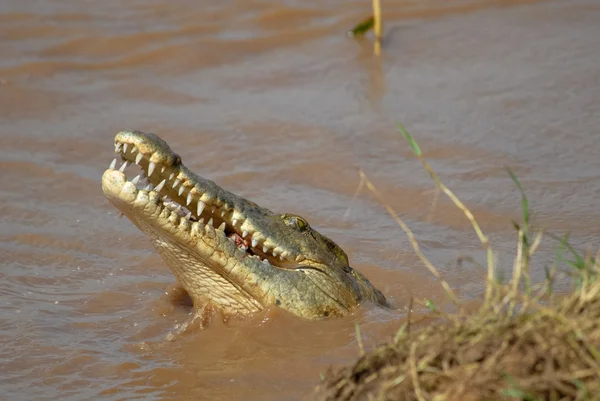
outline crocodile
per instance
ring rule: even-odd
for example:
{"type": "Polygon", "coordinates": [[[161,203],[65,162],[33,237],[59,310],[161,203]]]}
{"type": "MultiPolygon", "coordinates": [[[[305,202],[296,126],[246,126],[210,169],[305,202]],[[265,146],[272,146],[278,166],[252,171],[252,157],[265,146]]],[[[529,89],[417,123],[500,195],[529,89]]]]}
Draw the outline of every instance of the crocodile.
{"type": "Polygon", "coordinates": [[[198,316],[207,310],[220,311],[224,317],[250,315],[266,309],[280,308],[300,317],[313,320],[346,315],[364,301],[390,307],[385,297],[364,275],[350,266],[346,253],[334,242],[310,226],[306,219],[291,213],[277,214],[251,201],[227,191],[216,184],[191,172],[165,141],[155,134],[136,131],[124,131],[117,134],[114,141],[116,157],[102,176],[102,189],[109,201],[150,239],[153,245],[176,277],[178,288],[188,295],[198,316]],[[129,180],[127,169],[136,164],[142,173],[129,180]]]}

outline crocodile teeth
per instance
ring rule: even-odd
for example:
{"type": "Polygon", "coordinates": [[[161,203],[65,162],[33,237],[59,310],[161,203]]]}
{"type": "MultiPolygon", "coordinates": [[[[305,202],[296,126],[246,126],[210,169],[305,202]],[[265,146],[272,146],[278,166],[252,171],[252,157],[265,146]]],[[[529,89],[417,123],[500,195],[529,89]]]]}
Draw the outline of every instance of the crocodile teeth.
{"type": "Polygon", "coordinates": [[[215,214],[216,208],[216,206],[212,206],[211,213],[214,214],[215,214]]]}
{"type": "Polygon", "coordinates": [[[169,176],[169,178],[167,179],[172,180],[174,178],[175,174],[173,171],[169,176]]]}
{"type": "Polygon", "coordinates": [[[129,144],[125,143],[123,145],[123,153],[126,153],[127,151],[128,145],[129,144]]]}
{"type": "Polygon", "coordinates": [[[155,187],[155,191],[160,192],[163,188],[165,184],[166,180],[164,179],[155,187]]]}
{"type": "Polygon", "coordinates": [[[205,204],[205,203],[199,200],[197,204],[197,216],[200,216],[206,205],[205,204]]]}
{"type": "Polygon", "coordinates": [[[190,205],[191,202],[193,197],[191,190],[188,194],[186,202],[186,205],[190,205]]]}
{"type": "Polygon", "coordinates": [[[200,218],[198,222],[200,224],[204,224],[204,218],[200,218]]]}
{"type": "Polygon", "coordinates": [[[272,253],[275,258],[276,256],[277,258],[278,254],[274,249],[272,253]]]}
{"type": "Polygon", "coordinates": [[[187,220],[190,220],[192,213],[190,212],[188,212],[185,217],[187,220]]]}
{"type": "Polygon", "coordinates": [[[238,221],[237,219],[233,219],[232,224],[234,227],[237,225],[238,221]]]}
{"type": "Polygon", "coordinates": [[[115,169],[117,160],[115,157],[111,163],[109,167],[111,169],[115,169]]]}
{"type": "Polygon", "coordinates": [[[222,218],[226,213],[226,210],[222,210],[221,215],[222,218]]]}
{"type": "Polygon", "coordinates": [[[269,249],[267,249],[269,248],[265,245],[262,250],[263,250],[263,253],[267,253],[269,249]]]}
{"type": "Polygon", "coordinates": [[[177,204],[177,205],[174,211],[177,212],[179,212],[181,209],[181,205],[177,204]]]}
{"type": "Polygon", "coordinates": [[[265,258],[263,261],[264,264],[266,265],[270,265],[269,261],[265,258]]]}
{"type": "Polygon", "coordinates": [[[178,195],[182,196],[180,195],[182,194],[184,190],[184,186],[183,185],[181,186],[180,187],[178,191],[178,195]]]}
{"type": "Polygon", "coordinates": [[[193,222],[192,225],[191,230],[192,234],[196,234],[197,235],[199,231],[200,227],[200,223],[198,222],[193,222]]]}
{"type": "Polygon", "coordinates": [[[137,147],[136,146],[132,146],[131,152],[132,154],[138,151],[137,147]]]}
{"type": "Polygon", "coordinates": [[[131,182],[135,185],[139,182],[140,176],[141,175],[137,175],[131,182]]]}
{"type": "Polygon", "coordinates": [[[252,247],[255,248],[258,244],[258,240],[254,239],[252,241],[252,247]]]}
{"type": "Polygon", "coordinates": [[[213,218],[211,217],[208,222],[207,225],[213,227],[213,218]]]}
{"type": "Polygon", "coordinates": [[[280,260],[284,261],[282,260],[284,260],[284,256],[282,255],[279,256],[280,260]]]}
{"type": "Polygon", "coordinates": [[[248,232],[247,231],[243,231],[242,236],[242,238],[246,237],[248,234],[248,232]]]}
{"type": "Polygon", "coordinates": [[[144,190],[148,191],[152,190],[152,184],[148,184],[144,189],[144,190]]]}
{"type": "Polygon", "coordinates": [[[178,179],[177,179],[173,182],[172,187],[174,189],[179,185],[181,181],[178,179]]]}
{"type": "Polygon", "coordinates": [[[143,154],[142,153],[138,153],[137,157],[136,155],[135,163],[138,164],[139,164],[142,158],[143,158],[143,154]]]}
{"type": "Polygon", "coordinates": [[[226,227],[226,223],[224,222],[222,222],[220,226],[219,225],[218,230],[224,231],[226,227]]]}
{"type": "Polygon", "coordinates": [[[128,163],[129,162],[125,161],[120,168],[119,171],[124,172],[128,164],[128,163]]]}
{"type": "Polygon", "coordinates": [[[148,172],[147,176],[150,177],[152,174],[156,166],[154,162],[149,162],[148,168],[148,172]]]}
{"type": "Polygon", "coordinates": [[[161,173],[165,173],[164,172],[166,168],[166,166],[162,166],[161,169],[161,173]]]}
{"type": "Polygon", "coordinates": [[[117,143],[115,146],[115,153],[119,153],[121,150],[122,145],[121,143],[117,143]]]}

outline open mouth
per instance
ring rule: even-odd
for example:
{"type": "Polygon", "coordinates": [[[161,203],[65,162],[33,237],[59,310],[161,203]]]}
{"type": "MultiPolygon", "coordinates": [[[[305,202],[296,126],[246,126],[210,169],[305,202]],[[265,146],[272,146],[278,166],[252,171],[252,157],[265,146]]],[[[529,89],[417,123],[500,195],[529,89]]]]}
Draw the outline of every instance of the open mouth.
{"type": "MultiPolygon", "coordinates": [[[[218,191],[202,191],[207,187],[217,185],[208,181],[198,184],[176,154],[171,154],[167,157],[157,154],[165,150],[153,151],[147,143],[132,143],[125,140],[121,141],[118,134],[115,143],[115,153],[119,156],[113,160],[103,176],[103,189],[110,198],[118,198],[120,203],[135,203],[145,202],[156,206],[153,215],[157,216],[179,231],[185,230],[191,237],[214,236],[230,241],[237,253],[245,257],[253,258],[265,264],[283,268],[296,268],[303,256],[294,257],[284,250],[279,248],[246,221],[241,211],[219,199],[218,191]]],[[[124,214],[128,213],[117,205],[124,214]]]]}

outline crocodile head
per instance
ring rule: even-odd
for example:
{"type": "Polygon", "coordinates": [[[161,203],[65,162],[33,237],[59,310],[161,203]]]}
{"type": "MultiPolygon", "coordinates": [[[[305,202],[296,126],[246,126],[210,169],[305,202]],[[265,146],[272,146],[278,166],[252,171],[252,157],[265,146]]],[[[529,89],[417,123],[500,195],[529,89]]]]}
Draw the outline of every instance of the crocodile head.
{"type": "Polygon", "coordinates": [[[117,158],[101,177],[103,191],[112,204],[147,236],[170,268],[197,308],[209,304],[227,315],[240,315],[253,313],[272,306],[277,306],[299,316],[313,319],[346,314],[362,301],[372,301],[387,306],[385,298],[363,275],[349,266],[347,255],[338,245],[311,227],[304,218],[291,214],[277,214],[230,192],[188,170],[182,162],[181,157],[172,151],[166,142],[154,134],[133,131],[118,133],[115,138],[115,151],[124,163],[118,168],[117,158]],[[129,164],[139,166],[141,174],[129,180],[126,175],[129,164]]]}

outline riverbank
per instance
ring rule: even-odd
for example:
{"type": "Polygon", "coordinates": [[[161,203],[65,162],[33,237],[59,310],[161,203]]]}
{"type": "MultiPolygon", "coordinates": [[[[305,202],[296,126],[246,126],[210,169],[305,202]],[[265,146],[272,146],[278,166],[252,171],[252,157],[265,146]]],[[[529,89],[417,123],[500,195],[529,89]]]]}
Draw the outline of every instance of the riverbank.
{"type": "MultiPolygon", "coordinates": [[[[517,252],[510,281],[501,282],[495,269],[492,248],[471,213],[440,180],[422,156],[418,146],[407,133],[403,131],[414,151],[441,191],[450,197],[471,222],[488,254],[488,277],[485,298],[475,312],[467,312],[432,264],[428,266],[441,281],[449,298],[456,304],[457,312],[444,313],[428,301],[422,303],[429,308],[436,323],[420,329],[411,328],[410,315],[391,341],[365,354],[352,365],[326,373],[315,394],[316,400],[478,400],[511,399],[534,400],[588,400],[600,398],[600,267],[598,255],[579,253],[568,244],[567,238],[556,238],[556,259],[552,267],[536,264],[535,252],[544,235],[541,231],[531,230],[528,200],[517,178],[509,171],[522,196],[522,222],[515,223],[517,252]],[[573,287],[570,293],[556,292],[552,286],[559,276],[570,278],[573,287]],[[531,284],[530,273],[534,269],[545,269],[547,280],[536,285],[531,284]]],[[[430,262],[421,254],[416,239],[410,238],[415,250],[426,266],[430,262]]],[[[384,205],[405,231],[407,227],[388,206],[384,205]]],[[[376,190],[371,183],[370,190],[378,197],[376,190]]]]}

